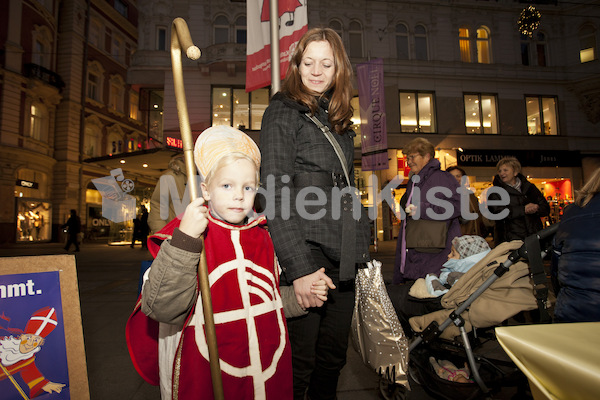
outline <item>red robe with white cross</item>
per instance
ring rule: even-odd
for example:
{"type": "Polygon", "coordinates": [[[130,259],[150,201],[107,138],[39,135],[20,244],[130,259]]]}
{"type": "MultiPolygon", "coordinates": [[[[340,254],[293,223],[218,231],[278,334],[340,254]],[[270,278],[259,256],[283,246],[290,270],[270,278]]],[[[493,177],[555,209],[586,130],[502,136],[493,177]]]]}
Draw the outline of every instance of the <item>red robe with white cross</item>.
{"type": "MultiPolygon", "coordinates": [[[[292,378],[291,353],[281,299],[278,288],[278,270],[271,239],[265,227],[265,218],[260,218],[242,226],[231,225],[209,216],[209,224],[205,233],[205,248],[224,394],[226,399],[292,399],[292,378]]],[[[201,299],[198,295],[195,307],[185,323],[173,362],[172,391],[174,399],[211,399],[213,394],[207,343],[204,332],[204,321],[201,299]]],[[[140,312],[139,302],[128,323],[127,330],[128,345],[133,362],[141,376],[152,384],[158,384],[158,324],[140,312]]],[[[168,237],[181,220],[176,219],[161,230],[157,236],[168,237]]],[[[149,240],[149,250],[157,251],[149,240]]]]}

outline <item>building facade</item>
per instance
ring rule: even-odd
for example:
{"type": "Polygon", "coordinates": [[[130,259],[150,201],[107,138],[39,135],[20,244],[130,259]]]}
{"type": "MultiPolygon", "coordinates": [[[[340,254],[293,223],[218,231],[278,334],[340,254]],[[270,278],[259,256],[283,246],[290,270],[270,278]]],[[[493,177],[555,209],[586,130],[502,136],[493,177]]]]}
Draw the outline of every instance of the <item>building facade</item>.
{"type": "MultiPolygon", "coordinates": [[[[0,187],[0,242],[39,242],[63,239],[62,225],[66,222],[71,209],[75,209],[81,218],[84,232],[91,232],[96,225],[97,233],[108,235],[110,226],[101,215],[101,199],[91,179],[110,175],[110,167],[85,162],[86,159],[112,154],[136,152],[147,147],[147,127],[139,108],[139,89],[127,83],[127,69],[137,45],[137,10],[135,1],[103,0],[11,0],[2,3],[0,37],[2,48],[0,67],[0,156],[2,162],[2,175],[0,187]]],[[[130,174],[143,193],[144,186],[153,187],[156,181],[156,171],[148,174],[130,174]]]]}
{"type": "MultiPolygon", "coordinates": [[[[467,171],[473,188],[478,194],[490,185],[498,159],[505,155],[517,155],[524,167],[524,172],[556,204],[572,201],[573,193],[600,163],[600,85],[598,47],[600,36],[599,1],[578,4],[553,1],[478,0],[426,1],[307,0],[309,26],[328,26],[340,33],[354,66],[375,58],[383,58],[385,89],[389,168],[377,173],[378,187],[369,187],[368,173],[359,174],[366,203],[370,206],[373,190],[382,189],[393,177],[407,173],[401,148],[416,136],[424,136],[433,143],[443,168],[457,164],[467,171]],[[522,12],[531,3],[541,14],[539,25],[530,36],[520,33],[517,22],[522,12]]],[[[163,92],[164,122],[163,136],[178,137],[178,125],[168,50],[171,20],[177,15],[187,20],[194,42],[203,51],[199,61],[184,61],[184,76],[192,129],[194,136],[210,125],[227,124],[245,129],[259,141],[261,115],[268,103],[269,87],[245,94],[246,3],[242,1],[201,1],[150,1],[140,4],[140,41],[128,74],[131,83],[163,92]]],[[[394,213],[382,206],[377,227],[380,239],[393,238],[394,213]]],[[[360,118],[357,114],[355,129],[360,133],[360,118]]],[[[357,142],[357,160],[361,160],[360,148],[357,142]]],[[[398,200],[402,191],[394,191],[398,200]]]]}
{"type": "MultiPolygon", "coordinates": [[[[139,187],[150,189],[164,167],[144,169],[137,164],[158,161],[162,152],[151,153],[155,148],[176,145],[180,139],[170,57],[171,23],[176,16],[184,18],[202,55],[198,61],[184,60],[184,77],[192,132],[195,137],[208,126],[226,124],[244,129],[259,143],[261,118],[271,95],[269,87],[245,93],[246,1],[234,0],[151,0],[140,2],[119,0],[9,1],[2,30],[3,49],[0,115],[0,137],[3,171],[0,192],[3,205],[16,202],[15,196],[50,203],[54,239],[70,208],[76,208],[90,225],[90,208],[97,210],[102,199],[90,181],[118,168],[139,187]],[[48,45],[51,50],[48,59],[35,59],[36,47],[48,45]],[[47,117],[47,136],[30,128],[47,117]],[[28,72],[27,64],[42,65],[55,75],[39,72],[28,72]],[[49,37],[38,44],[33,37],[49,37]]],[[[421,135],[432,142],[443,168],[456,165],[466,170],[477,195],[491,184],[497,160],[504,155],[515,155],[522,161],[524,172],[557,206],[572,199],[574,192],[600,164],[600,62],[598,52],[600,40],[600,1],[579,2],[500,0],[405,1],[397,0],[300,0],[307,6],[309,26],[330,26],[343,38],[354,67],[371,59],[383,58],[389,168],[376,172],[377,184],[360,167],[360,143],[356,141],[357,177],[366,205],[373,207],[373,194],[395,177],[407,175],[401,149],[412,139],[421,135]],[[539,25],[530,36],[520,33],[517,21],[530,3],[540,12],[539,25]]],[[[379,205],[378,237],[385,240],[395,236],[397,204],[388,207],[379,205]]],[[[0,210],[0,225],[15,231],[19,205],[0,210]]],[[[355,88],[356,132],[360,134],[358,92],[355,88]]],[[[538,20],[531,12],[522,19],[527,25],[538,20]]],[[[393,192],[397,201],[403,190],[402,186],[393,192]]],[[[141,192],[137,205],[145,201],[141,192]]]]}

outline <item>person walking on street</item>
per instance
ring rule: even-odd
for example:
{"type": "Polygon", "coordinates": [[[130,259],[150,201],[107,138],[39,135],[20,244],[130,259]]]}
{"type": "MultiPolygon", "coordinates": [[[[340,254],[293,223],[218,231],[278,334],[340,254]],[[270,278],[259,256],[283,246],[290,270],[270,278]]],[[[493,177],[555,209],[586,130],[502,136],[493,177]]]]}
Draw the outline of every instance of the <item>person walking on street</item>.
{"type": "Polygon", "coordinates": [[[64,249],[68,252],[72,244],[76,245],[75,246],[75,250],[76,252],[80,251],[79,244],[79,239],[78,237],[81,230],[81,222],[79,217],[75,209],[70,209],[70,216],[66,223],[62,225],[61,229],[67,229],[68,239],[64,249]]]}
{"type": "Polygon", "coordinates": [[[300,40],[292,56],[281,92],[275,94],[263,117],[260,144],[263,155],[261,174],[263,188],[275,185],[273,204],[266,205],[275,212],[267,221],[277,256],[282,267],[282,285],[293,285],[297,302],[309,311],[306,315],[287,319],[292,351],[294,399],[335,399],[339,375],[345,363],[352,315],[355,301],[354,282],[357,266],[369,260],[369,227],[365,210],[351,192],[341,196],[333,196],[333,191],[348,186],[343,169],[350,171],[348,175],[353,178],[354,136],[351,128],[352,68],[340,37],[330,28],[315,28],[308,31],[300,40]],[[304,188],[321,189],[325,194],[323,202],[311,191],[299,208],[289,206],[285,199],[308,190],[304,188]],[[312,283],[322,279],[331,285],[327,302],[320,300],[311,290],[312,283]],[[322,209],[339,209],[342,216],[335,218],[328,212],[320,218],[307,218],[307,214],[316,215],[322,209]],[[344,167],[332,143],[338,144],[346,162],[344,167]],[[318,124],[331,131],[332,144],[318,124]],[[353,218],[353,207],[360,207],[359,218],[353,218]]]}

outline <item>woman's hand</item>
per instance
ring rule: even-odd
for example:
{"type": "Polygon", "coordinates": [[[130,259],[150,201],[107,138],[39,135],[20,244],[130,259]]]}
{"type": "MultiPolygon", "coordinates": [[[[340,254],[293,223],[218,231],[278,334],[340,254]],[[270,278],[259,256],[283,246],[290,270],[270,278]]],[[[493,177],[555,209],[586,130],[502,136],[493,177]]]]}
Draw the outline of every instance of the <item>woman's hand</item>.
{"type": "Polygon", "coordinates": [[[204,204],[204,200],[201,196],[190,203],[186,208],[179,227],[180,231],[193,238],[199,238],[205,230],[208,224],[208,218],[207,220],[208,210],[204,204]]]}
{"type": "Polygon", "coordinates": [[[525,213],[528,214],[532,214],[537,213],[539,209],[539,205],[538,204],[530,203],[526,205],[525,206],[525,213]]]}
{"type": "Polygon", "coordinates": [[[408,204],[405,209],[406,214],[411,217],[415,215],[417,208],[417,206],[413,204],[408,204]]]}
{"type": "Polygon", "coordinates": [[[325,269],[322,268],[313,273],[296,279],[293,283],[295,293],[298,304],[303,308],[320,307],[324,304],[324,301],[319,298],[318,295],[312,292],[313,287],[313,283],[323,279],[330,289],[335,289],[336,287],[331,279],[324,273],[325,269]]]}

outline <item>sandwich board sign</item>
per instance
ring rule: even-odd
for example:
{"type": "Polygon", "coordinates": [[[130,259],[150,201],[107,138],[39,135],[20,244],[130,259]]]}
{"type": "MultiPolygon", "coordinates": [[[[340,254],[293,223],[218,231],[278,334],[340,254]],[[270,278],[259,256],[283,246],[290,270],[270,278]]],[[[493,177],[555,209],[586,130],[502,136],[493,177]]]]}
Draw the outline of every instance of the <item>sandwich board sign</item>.
{"type": "Polygon", "coordinates": [[[75,259],[73,255],[51,255],[28,257],[0,257],[0,400],[40,399],[47,400],[79,399],[89,400],[89,392],[75,259]]]}

